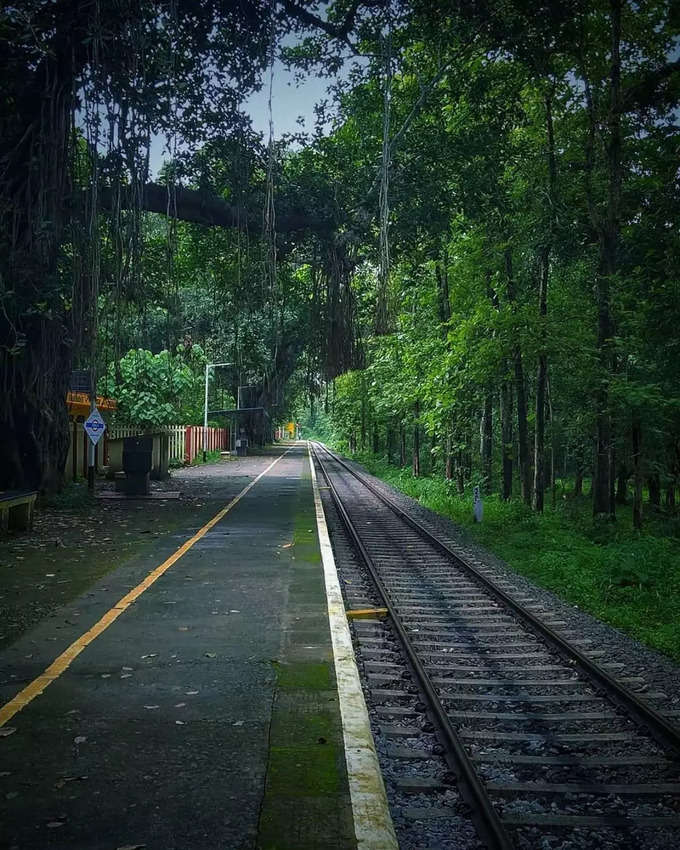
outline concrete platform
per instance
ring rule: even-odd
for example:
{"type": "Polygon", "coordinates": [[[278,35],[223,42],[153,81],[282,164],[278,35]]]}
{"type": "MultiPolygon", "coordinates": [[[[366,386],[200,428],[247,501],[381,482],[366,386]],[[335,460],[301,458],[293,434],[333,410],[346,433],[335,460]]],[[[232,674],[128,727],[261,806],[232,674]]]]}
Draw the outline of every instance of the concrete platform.
{"type": "MultiPolygon", "coordinates": [[[[0,847],[27,850],[41,848],[115,848],[308,850],[357,848],[355,815],[356,777],[348,783],[341,697],[338,692],[314,497],[306,448],[300,445],[234,464],[215,465],[207,492],[213,518],[206,529],[205,518],[187,514],[185,531],[159,539],[153,551],[117,570],[80,599],[33,629],[0,655],[0,847]],[[231,498],[249,480],[250,488],[224,513],[227,491],[231,498]],[[66,620],[69,629],[54,630],[66,620]]],[[[391,847],[378,830],[373,838],[359,831],[359,847],[391,847]]]]}

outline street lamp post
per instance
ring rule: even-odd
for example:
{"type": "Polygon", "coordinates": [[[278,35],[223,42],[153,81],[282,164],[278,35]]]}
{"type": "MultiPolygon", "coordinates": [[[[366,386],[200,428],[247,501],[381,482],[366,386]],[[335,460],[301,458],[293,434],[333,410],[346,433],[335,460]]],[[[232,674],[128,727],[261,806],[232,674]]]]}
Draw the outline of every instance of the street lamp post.
{"type": "Polygon", "coordinates": [[[208,416],[208,400],[209,378],[209,369],[214,368],[235,365],[232,363],[207,363],[205,366],[205,384],[204,407],[204,419],[203,442],[203,461],[205,464],[207,457],[207,438],[208,416]]]}

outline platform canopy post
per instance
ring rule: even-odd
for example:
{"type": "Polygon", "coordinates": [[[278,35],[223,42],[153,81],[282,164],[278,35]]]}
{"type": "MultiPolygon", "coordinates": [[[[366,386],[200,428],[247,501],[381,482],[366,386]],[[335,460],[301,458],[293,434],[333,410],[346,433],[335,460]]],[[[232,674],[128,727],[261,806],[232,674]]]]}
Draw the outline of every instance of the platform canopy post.
{"type": "Polygon", "coordinates": [[[206,363],[205,368],[205,383],[204,406],[203,448],[203,462],[205,463],[207,459],[208,409],[209,374],[210,368],[224,367],[234,365],[233,363],[206,363]]]}

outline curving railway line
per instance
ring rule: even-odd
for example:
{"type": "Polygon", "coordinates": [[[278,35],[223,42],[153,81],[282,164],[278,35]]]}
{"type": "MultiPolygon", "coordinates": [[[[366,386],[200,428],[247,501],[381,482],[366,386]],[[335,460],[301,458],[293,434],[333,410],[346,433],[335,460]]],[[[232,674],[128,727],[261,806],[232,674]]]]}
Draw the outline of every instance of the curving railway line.
{"type": "Polygon", "coordinates": [[[362,669],[371,713],[380,721],[380,734],[390,741],[388,786],[402,803],[398,817],[425,824],[425,835],[440,835],[438,846],[465,846],[445,836],[462,831],[465,817],[472,818],[479,838],[471,838],[465,847],[480,842],[490,848],[644,847],[648,849],[680,847],[680,731],[656,706],[666,695],[652,692],[638,693],[645,683],[629,676],[547,609],[522,596],[460,548],[455,551],[324,446],[314,443],[311,450],[353,552],[339,558],[347,609],[385,609],[385,616],[353,620],[359,665],[362,669]]]}

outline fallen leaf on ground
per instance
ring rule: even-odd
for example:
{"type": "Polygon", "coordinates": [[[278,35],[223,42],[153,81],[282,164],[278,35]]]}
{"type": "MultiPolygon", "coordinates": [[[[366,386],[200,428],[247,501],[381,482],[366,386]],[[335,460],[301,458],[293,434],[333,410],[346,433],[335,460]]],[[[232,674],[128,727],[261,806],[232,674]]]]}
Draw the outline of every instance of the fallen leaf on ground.
{"type": "Polygon", "coordinates": [[[55,784],[55,788],[63,788],[66,783],[76,781],[83,781],[89,778],[86,775],[65,777],[59,780],[55,784]]]}
{"type": "Polygon", "coordinates": [[[291,543],[286,543],[288,544],[283,544],[281,548],[286,549],[291,547],[295,544],[291,543]]]}
{"type": "Polygon", "coordinates": [[[83,743],[87,741],[87,737],[85,736],[76,736],[74,739],[74,743],[78,744],[83,743]]]}
{"type": "Polygon", "coordinates": [[[181,708],[186,706],[186,703],[183,702],[175,704],[174,708],[181,708]]]}
{"type": "Polygon", "coordinates": [[[47,827],[50,828],[56,828],[61,827],[65,824],[64,823],[63,821],[51,821],[47,823],[47,827]]]}
{"type": "Polygon", "coordinates": [[[180,720],[176,720],[175,723],[177,725],[185,725],[184,721],[180,720]]]}
{"type": "Polygon", "coordinates": [[[0,737],[7,737],[14,733],[17,729],[14,727],[3,727],[1,728],[0,729],[0,737]]]}
{"type": "Polygon", "coordinates": [[[205,657],[211,658],[215,658],[217,657],[216,653],[209,652],[205,652],[205,657]]]}
{"type": "Polygon", "coordinates": [[[200,692],[197,690],[189,690],[184,693],[187,695],[196,695],[200,692]]]}
{"type": "Polygon", "coordinates": [[[244,725],[244,721],[242,720],[238,720],[240,721],[236,721],[231,725],[236,726],[240,726],[244,725]]]}
{"type": "Polygon", "coordinates": [[[148,710],[152,710],[159,709],[160,706],[158,705],[145,705],[144,708],[148,710]]]}
{"type": "Polygon", "coordinates": [[[136,844],[132,845],[126,845],[118,847],[117,850],[142,850],[142,848],[146,848],[147,844],[136,844]]]}

